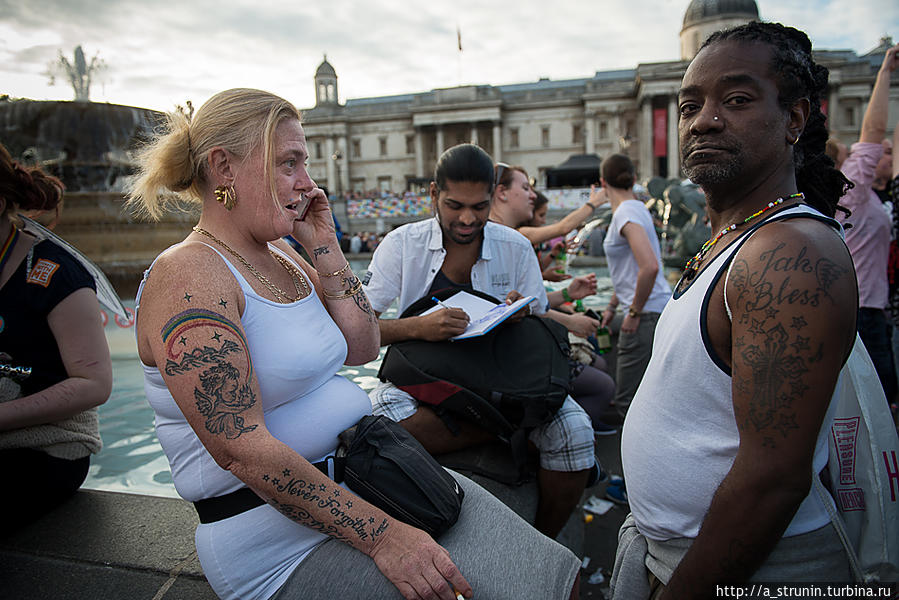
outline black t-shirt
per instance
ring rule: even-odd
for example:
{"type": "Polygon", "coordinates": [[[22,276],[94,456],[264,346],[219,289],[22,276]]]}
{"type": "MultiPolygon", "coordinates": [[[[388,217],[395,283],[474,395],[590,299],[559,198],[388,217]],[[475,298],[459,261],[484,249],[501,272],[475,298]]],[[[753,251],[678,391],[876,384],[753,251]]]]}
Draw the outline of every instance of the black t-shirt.
{"type": "Polygon", "coordinates": [[[27,260],[23,260],[7,283],[0,290],[0,351],[5,352],[12,357],[11,365],[32,367],[32,375],[20,383],[23,396],[35,393],[68,378],[54,337],[47,321],[48,314],[63,300],[76,290],[86,287],[96,290],[95,280],[77,260],[50,240],[45,240],[34,245],[30,272],[26,273],[27,260]]]}

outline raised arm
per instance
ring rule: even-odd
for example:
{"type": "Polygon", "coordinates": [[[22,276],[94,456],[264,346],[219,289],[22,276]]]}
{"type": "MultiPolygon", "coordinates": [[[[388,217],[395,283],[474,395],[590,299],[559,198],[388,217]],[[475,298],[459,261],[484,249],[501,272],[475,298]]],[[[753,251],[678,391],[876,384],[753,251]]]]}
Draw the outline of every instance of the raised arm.
{"type": "Polygon", "coordinates": [[[597,207],[589,201],[580,207],[569,213],[558,222],[538,227],[523,226],[517,229],[521,233],[534,245],[538,244],[556,237],[563,236],[579,226],[593,214],[597,207]]]}
{"type": "Polygon", "coordinates": [[[892,177],[895,178],[899,177],[899,121],[894,127],[892,150],[893,148],[892,161],[892,177]]]}
{"type": "Polygon", "coordinates": [[[89,288],[82,288],[73,292],[56,305],[48,315],[48,323],[56,341],[68,378],[39,392],[0,404],[0,430],[14,429],[62,420],[104,403],[108,399],[112,385],[112,369],[108,346],[99,317],[100,310],[95,291],[89,288]]]}
{"type": "Polygon", "coordinates": [[[890,82],[892,73],[899,67],[899,45],[895,45],[887,50],[882,64],[877,74],[871,97],[863,118],[859,142],[881,143],[885,136],[887,123],[890,82]]]}
{"type": "Polygon", "coordinates": [[[380,340],[377,319],[359,280],[353,272],[341,250],[336,236],[333,217],[324,192],[317,188],[309,194],[311,204],[305,220],[296,222],[293,235],[305,248],[313,263],[311,267],[283,242],[278,244],[300,261],[323,303],[346,339],[348,348],[346,364],[351,365],[363,364],[377,357],[380,340]]]}
{"type": "Polygon", "coordinates": [[[336,484],[268,431],[264,420],[259,386],[241,322],[243,294],[221,261],[209,260],[198,254],[188,261],[165,255],[158,260],[144,290],[138,322],[138,346],[144,361],[148,352],[160,370],[168,388],[196,435],[219,466],[232,473],[282,514],[310,528],[340,540],[369,555],[406,598],[436,596],[453,599],[447,580],[470,594],[470,588],[445,551],[425,533],[396,520],[336,484]],[[169,292],[186,290],[183,298],[169,292]]]}
{"type": "Polygon", "coordinates": [[[669,582],[664,598],[713,597],[716,582],[740,583],[752,576],[780,539],[810,489],[813,457],[817,438],[842,365],[854,340],[857,291],[850,255],[836,233],[811,220],[797,219],[764,227],[738,252],[726,281],[725,293],[732,312],[729,343],[719,350],[732,361],[732,399],[740,441],[734,463],[715,493],[698,535],[669,582]]]}

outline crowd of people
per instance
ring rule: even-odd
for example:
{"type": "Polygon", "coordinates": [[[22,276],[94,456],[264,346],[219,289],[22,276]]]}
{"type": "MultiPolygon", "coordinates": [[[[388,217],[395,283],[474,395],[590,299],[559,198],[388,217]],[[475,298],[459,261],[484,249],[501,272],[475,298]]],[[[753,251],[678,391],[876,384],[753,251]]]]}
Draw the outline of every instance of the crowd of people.
{"type": "MultiPolygon", "coordinates": [[[[620,449],[624,473],[610,485],[609,498],[631,508],[620,534],[611,594],[620,599],[713,597],[716,584],[755,581],[850,581],[848,555],[830,520],[834,499],[817,496],[810,485],[825,467],[838,378],[859,332],[875,363],[888,401],[896,396],[889,307],[899,295],[887,277],[891,221],[878,190],[898,192],[899,162],[885,136],[889,79],[899,65],[898,46],[887,50],[858,139],[849,150],[828,138],[822,107],[828,70],[815,62],[807,35],[779,24],[755,22],[711,35],[688,67],[678,97],[681,162],[688,177],[704,189],[713,236],[692,257],[673,291],[663,274],[659,242],[650,212],[634,193],[635,164],[623,153],[604,158],[589,200],[553,225],[524,168],[497,162],[473,143],[454,146],[439,156],[430,187],[432,217],[396,228],[370,247],[361,233],[340,244],[326,193],[308,176],[306,140],[297,108],[264,90],[232,89],[214,95],[191,117],[173,112],[164,130],[142,152],[129,204],[150,217],[160,217],[173,194],[199,207],[200,218],[188,237],[161,253],[146,271],[137,296],[136,334],[146,393],[178,493],[198,508],[197,553],[207,579],[221,598],[579,598],[579,558],[555,540],[588,486],[608,477],[596,459],[596,447],[623,422],[620,449]],[[530,524],[466,476],[449,471],[465,496],[457,523],[436,539],[336,480],[326,460],[338,451],[338,435],[372,412],[398,422],[433,455],[481,446],[498,435],[458,415],[448,421],[438,402],[385,380],[368,394],[337,372],[375,359],[381,347],[414,339],[439,345],[465,332],[472,321],[464,309],[442,305],[421,314],[405,314],[406,308],[448,290],[469,291],[509,304],[527,295],[535,299],[501,327],[519,327],[523,319],[544,319],[569,337],[567,398],[541,425],[524,432],[532,450],[538,495],[535,519],[530,524]],[[603,244],[615,293],[601,315],[571,310],[572,303],[596,293],[596,275],[571,278],[565,288],[547,292],[546,281],[560,281],[551,261],[568,248],[564,237],[607,203],[612,215],[603,244]],[[618,334],[614,366],[589,343],[603,326],[618,334]],[[344,251],[374,253],[361,279],[350,268],[344,251]],[[400,318],[381,316],[396,301],[400,318]]],[[[100,449],[95,409],[110,393],[111,370],[91,276],[53,243],[36,243],[16,227],[14,212],[54,208],[63,194],[59,181],[15,164],[4,150],[0,164],[0,348],[4,363],[34,367],[21,386],[5,375],[0,403],[0,459],[20,503],[39,515],[75,491],[84,478],[90,454],[100,449]]]]}

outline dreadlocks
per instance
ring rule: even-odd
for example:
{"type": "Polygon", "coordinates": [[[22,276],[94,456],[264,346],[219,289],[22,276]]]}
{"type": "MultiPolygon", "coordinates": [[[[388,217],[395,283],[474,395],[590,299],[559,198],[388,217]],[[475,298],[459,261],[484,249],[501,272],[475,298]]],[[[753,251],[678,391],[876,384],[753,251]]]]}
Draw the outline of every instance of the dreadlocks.
{"type": "Polygon", "coordinates": [[[849,211],[838,204],[840,197],[854,185],[835,167],[832,159],[825,154],[825,145],[828,138],[824,115],[821,111],[821,99],[825,96],[829,70],[813,61],[811,41],[803,31],[776,23],[752,22],[744,25],[714,33],[703,43],[702,48],[721,41],[756,42],[767,44],[772,48],[772,61],[770,67],[777,83],[779,104],[785,109],[789,109],[798,99],[807,98],[810,104],[810,114],[804,130],[793,150],[793,156],[798,190],[805,194],[806,202],[824,214],[833,217],[837,208],[848,215],[849,211]]]}

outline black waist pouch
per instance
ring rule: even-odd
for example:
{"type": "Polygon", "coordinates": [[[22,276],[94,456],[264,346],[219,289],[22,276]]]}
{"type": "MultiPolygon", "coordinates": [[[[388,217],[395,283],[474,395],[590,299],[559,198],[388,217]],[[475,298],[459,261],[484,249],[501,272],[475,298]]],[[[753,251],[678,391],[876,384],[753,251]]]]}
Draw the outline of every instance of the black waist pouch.
{"type": "Polygon", "coordinates": [[[353,427],[339,434],[341,444],[335,458],[335,481],[344,480],[352,491],[393,517],[423,530],[435,538],[450,528],[457,521],[465,494],[456,481],[424,448],[404,427],[384,416],[369,415],[363,418],[353,427]]]}

